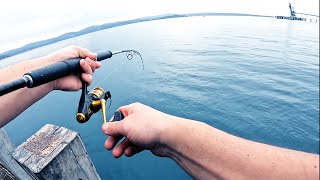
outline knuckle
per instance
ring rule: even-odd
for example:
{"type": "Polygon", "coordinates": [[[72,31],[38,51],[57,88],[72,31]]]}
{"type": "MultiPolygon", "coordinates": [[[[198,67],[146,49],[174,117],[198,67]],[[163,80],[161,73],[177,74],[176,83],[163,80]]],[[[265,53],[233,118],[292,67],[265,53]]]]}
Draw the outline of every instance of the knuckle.
{"type": "Polygon", "coordinates": [[[121,111],[125,109],[126,107],[127,106],[122,106],[118,108],[118,111],[121,111]]]}
{"type": "Polygon", "coordinates": [[[78,48],[74,45],[70,45],[68,46],[67,47],[67,48],[74,49],[78,48]]]}
{"type": "Polygon", "coordinates": [[[136,102],[131,105],[135,106],[139,106],[143,105],[139,102],[136,102]]]}

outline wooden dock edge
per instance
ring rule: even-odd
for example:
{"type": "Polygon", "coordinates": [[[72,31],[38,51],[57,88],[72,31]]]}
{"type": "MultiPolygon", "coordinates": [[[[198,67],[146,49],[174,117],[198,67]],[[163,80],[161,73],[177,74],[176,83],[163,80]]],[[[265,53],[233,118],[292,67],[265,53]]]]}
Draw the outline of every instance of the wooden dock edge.
{"type": "Polygon", "coordinates": [[[27,180],[38,179],[36,175],[35,175],[26,168],[20,165],[11,155],[15,147],[6,133],[1,127],[0,129],[0,175],[0,179],[25,179],[27,180]]]}
{"type": "MultiPolygon", "coordinates": [[[[8,166],[8,160],[3,161],[5,166],[11,172],[19,179],[69,179],[96,180],[94,179],[101,180],[92,162],[78,133],[63,127],[48,124],[43,127],[26,141],[14,149],[10,140],[6,135],[7,140],[3,143],[11,147],[7,149],[7,153],[4,155],[2,150],[0,154],[7,157],[5,158],[15,162],[15,167],[12,168],[8,166]],[[20,175],[18,174],[17,167],[20,167],[20,171],[25,170],[20,175]]],[[[3,130],[2,136],[6,133],[3,130]]]]}

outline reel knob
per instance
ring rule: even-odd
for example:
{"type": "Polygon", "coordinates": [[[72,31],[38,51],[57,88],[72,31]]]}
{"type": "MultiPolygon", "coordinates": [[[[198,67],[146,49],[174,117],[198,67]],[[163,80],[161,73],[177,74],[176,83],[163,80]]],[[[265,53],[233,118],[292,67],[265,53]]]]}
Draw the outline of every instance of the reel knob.
{"type": "Polygon", "coordinates": [[[116,111],[114,114],[114,117],[112,121],[110,122],[122,121],[120,120],[124,119],[124,115],[119,111],[116,111]]]}

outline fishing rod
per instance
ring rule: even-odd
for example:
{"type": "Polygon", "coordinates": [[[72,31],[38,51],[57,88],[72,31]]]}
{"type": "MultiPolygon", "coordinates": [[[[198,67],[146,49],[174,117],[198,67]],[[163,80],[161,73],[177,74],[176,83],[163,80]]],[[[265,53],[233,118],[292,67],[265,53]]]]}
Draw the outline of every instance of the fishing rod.
{"type": "MultiPolygon", "coordinates": [[[[81,58],[73,58],[40,68],[24,74],[20,79],[1,85],[0,86],[0,96],[7,94],[14,91],[25,87],[32,88],[39,86],[72,74],[78,74],[82,72],[80,65],[81,58]]],[[[100,87],[94,88],[90,93],[87,89],[87,83],[82,80],[82,90],[81,95],[78,106],[78,110],[76,116],[77,121],[80,123],[84,123],[88,121],[93,113],[95,113],[102,109],[103,121],[106,122],[106,103],[109,98],[110,100],[110,106],[112,101],[111,100],[111,95],[110,91],[105,91],[100,87]]],[[[99,53],[97,55],[96,61],[102,61],[110,58],[114,55],[122,53],[127,53],[127,59],[131,60],[135,54],[136,55],[140,56],[142,63],[144,69],[144,66],[141,54],[137,51],[133,50],[125,50],[112,52],[108,50],[107,51],[99,53]]],[[[122,113],[117,111],[114,115],[114,121],[117,121],[123,119],[122,113]]]]}

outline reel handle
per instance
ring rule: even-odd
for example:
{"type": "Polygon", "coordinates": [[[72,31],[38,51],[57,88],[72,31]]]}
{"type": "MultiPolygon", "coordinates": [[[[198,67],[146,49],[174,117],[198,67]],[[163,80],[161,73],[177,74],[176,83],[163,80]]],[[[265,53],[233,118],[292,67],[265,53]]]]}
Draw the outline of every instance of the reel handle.
{"type": "Polygon", "coordinates": [[[124,115],[119,111],[116,111],[114,114],[114,117],[112,121],[110,122],[122,121],[120,120],[124,119],[124,115]]]}
{"type": "Polygon", "coordinates": [[[79,123],[84,123],[88,121],[91,115],[91,113],[89,116],[89,111],[88,113],[90,107],[90,103],[91,103],[88,96],[87,83],[83,81],[82,82],[82,90],[79,102],[78,107],[76,118],[79,123]]]}

